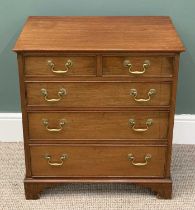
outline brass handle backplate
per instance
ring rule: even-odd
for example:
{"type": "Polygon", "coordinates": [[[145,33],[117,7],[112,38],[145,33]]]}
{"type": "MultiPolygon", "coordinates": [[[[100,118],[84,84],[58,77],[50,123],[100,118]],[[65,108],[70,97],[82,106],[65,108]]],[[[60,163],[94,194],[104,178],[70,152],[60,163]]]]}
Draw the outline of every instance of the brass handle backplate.
{"type": "Polygon", "coordinates": [[[143,132],[147,131],[152,124],[153,124],[153,120],[151,119],[147,119],[146,123],[144,124],[146,124],[146,128],[136,128],[136,123],[134,119],[129,119],[129,123],[133,131],[134,130],[136,132],[143,132]]]}
{"type": "Polygon", "coordinates": [[[146,102],[151,100],[151,96],[155,95],[156,94],[156,90],[155,89],[151,89],[149,90],[147,96],[148,94],[148,97],[143,99],[144,98],[137,98],[137,96],[138,94],[136,89],[131,89],[130,91],[130,95],[133,96],[134,100],[137,102],[146,102]]]}
{"type": "Polygon", "coordinates": [[[59,120],[59,128],[49,128],[49,123],[48,119],[42,119],[43,124],[45,127],[47,131],[52,132],[60,132],[63,128],[64,124],[65,126],[66,120],[64,119],[59,120]]]}
{"type": "Polygon", "coordinates": [[[139,75],[144,74],[149,67],[150,65],[150,61],[149,60],[145,60],[143,64],[143,69],[139,71],[133,71],[131,70],[133,65],[131,63],[129,60],[125,60],[123,63],[123,66],[127,68],[128,68],[130,74],[139,75]]]}
{"type": "Polygon", "coordinates": [[[55,70],[55,65],[53,61],[49,60],[48,61],[48,65],[50,68],[50,69],[53,73],[62,74],[66,74],[70,69],[73,65],[73,64],[72,60],[68,59],[65,64],[65,70],[55,70]]]}
{"type": "Polygon", "coordinates": [[[46,89],[42,88],[41,91],[41,95],[44,96],[45,101],[50,102],[56,102],[60,101],[63,97],[63,95],[64,97],[67,93],[66,89],[62,88],[58,91],[58,98],[49,99],[48,97],[48,93],[46,89]]]}
{"type": "Polygon", "coordinates": [[[128,153],[128,158],[130,162],[131,160],[132,165],[137,166],[146,166],[150,160],[151,160],[152,156],[151,154],[146,154],[144,158],[145,160],[145,162],[141,163],[133,161],[135,160],[135,159],[134,155],[130,153],[129,155],[128,153]]]}
{"type": "Polygon", "coordinates": [[[68,158],[67,154],[64,154],[60,156],[60,162],[52,162],[51,159],[52,159],[51,155],[45,155],[44,157],[47,161],[50,166],[53,166],[58,167],[63,165],[64,164],[64,160],[68,159],[68,158]]]}

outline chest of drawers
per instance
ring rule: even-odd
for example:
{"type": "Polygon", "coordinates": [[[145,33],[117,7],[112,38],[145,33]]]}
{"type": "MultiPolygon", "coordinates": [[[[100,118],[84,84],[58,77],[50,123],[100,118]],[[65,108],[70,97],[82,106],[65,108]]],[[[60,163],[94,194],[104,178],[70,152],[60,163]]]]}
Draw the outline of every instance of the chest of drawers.
{"type": "Polygon", "coordinates": [[[37,199],[42,190],[55,184],[66,183],[134,183],[151,189],[163,198],[171,198],[172,186],[170,171],[175,104],[179,57],[184,48],[173,26],[169,17],[29,17],[19,37],[13,50],[17,52],[19,70],[24,139],[26,174],[24,182],[26,199],[37,199]]]}

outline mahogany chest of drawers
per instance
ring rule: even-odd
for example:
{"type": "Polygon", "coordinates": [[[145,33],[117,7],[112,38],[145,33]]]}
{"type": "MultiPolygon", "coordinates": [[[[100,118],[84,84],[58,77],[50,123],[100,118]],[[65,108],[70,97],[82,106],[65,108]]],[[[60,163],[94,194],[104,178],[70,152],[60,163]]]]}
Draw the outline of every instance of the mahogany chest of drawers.
{"type": "Polygon", "coordinates": [[[29,17],[19,37],[13,50],[17,52],[19,69],[24,139],[26,174],[24,182],[26,199],[36,199],[44,188],[61,183],[135,183],[151,189],[163,198],[171,198],[172,186],[170,171],[175,104],[176,100],[176,90],[179,61],[179,55],[184,49],[183,45],[179,38],[169,17],[29,17]]]}

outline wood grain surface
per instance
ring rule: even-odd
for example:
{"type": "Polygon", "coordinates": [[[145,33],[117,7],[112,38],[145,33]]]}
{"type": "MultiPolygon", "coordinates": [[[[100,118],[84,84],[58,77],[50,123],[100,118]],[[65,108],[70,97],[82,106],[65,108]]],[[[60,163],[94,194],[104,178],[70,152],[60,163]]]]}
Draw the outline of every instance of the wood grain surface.
{"type": "Polygon", "coordinates": [[[33,83],[27,83],[27,100],[28,106],[37,106],[60,107],[114,107],[146,106],[158,105],[157,106],[169,105],[170,101],[171,94],[171,90],[170,83],[141,83],[137,82],[133,83],[129,82],[62,82],[39,82],[33,83]],[[67,94],[63,96],[61,100],[57,102],[47,102],[41,94],[41,89],[46,89],[48,93],[48,99],[59,98],[58,93],[61,88],[63,88],[66,90],[67,94]],[[137,98],[148,99],[148,92],[152,89],[156,89],[156,94],[151,96],[150,101],[142,102],[138,102],[134,100],[134,96],[130,95],[132,89],[137,89],[137,98]]]}
{"type": "Polygon", "coordinates": [[[37,146],[35,145],[30,147],[31,154],[32,172],[32,176],[42,176],[46,177],[53,176],[68,176],[72,177],[87,176],[109,176],[138,177],[162,177],[164,173],[165,156],[166,148],[162,146],[157,147],[153,146],[119,146],[121,145],[113,146],[115,145],[109,146],[101,145],[97,146],[83,145],[79,146],[75,145],[71,146],[65,145],[61,145],[57,146],[53,145],[47,146],[43,145],[37,146]],[[52,159],[51,161],[59,163],[60,162],[60,158],[63,154],[67,154],[67,160],[64,160],[64,164],[60,167],[50,166],[47,161],[44,157],[46,155],[51,155],[52,159]],[[135,158],[135,163],[140,162],[141,163],[145,162],[145,155],[151,154],[151,159],[146,166],[134,166],[128,158],[129,153],[133,154],[135,158]]]}
{"type": "Polygon", "coordinates": [[[108,76],[119,76],[138,77],[146,77],[150,76],[157,77],[165,76],[170,77],[172,76],[173,61],[173,57],[153,56],[121,56],[120,54],[117,56],[103,56],[102,61],[103,75],[108,76]],[[130,61],[128,62],[132,64],[131,70],[132,72],[137,71],[143,71],[143,64],[147,61],[149,61],[150,65],[147,69],[144,74],[136,75],[129,73],[129,68],[124,66],[124,61],[130,61]]]}
{"type": "Polygon", "coordinates": [[[13,49],[15,51],[83,51],[114,51],[118,52],[131,51],[137,52],[150,51],[156,51],[179,52],[184,51],[184,47],[175,30],[170,18],[164,16],[146,17],[142,16],[138,17],[123,16],[119,17],[89,17],[29,17],[13,49]]]}
{"type": "Polygon", "coordinates": [[[57,77],[76,76],[96,76],[96,57],[94,56],[60,56],[62,57],[56,56],[36,56],[27,56],[29,57],[25,57],[25,75],[30,76],[53,76],[57,77]],[[52,61],[54,63],[55,67],[55,71],[60,71],[58,70],[64,71],[66,70],[65,65],[68,60],[72,60],[72,65],[69,69],[67,73],[60,74],[52,72],[50,66],[48,66],[48,61],[52,61]]]}
{"type": "Polygon", "coordinates": [[[93,139],[97,139],[100,141],[104,139],[111,139],[109,140],[120,139],[122,140],[127,139],[138,139],[136,140],[143,139],[166,139],[167,137],[169,116],[167,112],[143,112],[138,111],[108,112],[55,112],[51,113],[42,111],[44,112],[37,113],[33,112],[28,114],[29,124],[29,138],[33,140],[34,139],[40,139],[45,140],[50,139],[50,141],[57,139],[61,140],[72,139],[83,139],[83,141],[93,139]],[[129,119],[134,119],[136,123],[135,128],[146,128],[146,122],[149,118],[153,120],[153,124],[149,127],[147,131],[143,132],[139,132],[133,131],[132,127],[129,123],[129,119]],[[59,128],[59,121],[64,118],[66,122],[61,131],[57,132],[49,132],[43,124],[43,119],[48,119],[49,124],[49,128],[59,128]]]}

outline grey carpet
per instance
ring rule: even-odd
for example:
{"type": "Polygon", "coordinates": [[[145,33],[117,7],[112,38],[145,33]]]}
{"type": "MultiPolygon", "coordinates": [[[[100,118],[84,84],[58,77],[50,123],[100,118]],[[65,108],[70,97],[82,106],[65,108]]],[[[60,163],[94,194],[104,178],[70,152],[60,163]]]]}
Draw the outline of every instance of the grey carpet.
{"type": "Polygon", "coordinates": [[[83,210],[87,209],[98,210],[109,210],[107,209],[116,210],[128,209],[141,210],[147,209],[162,210],[174,210],[176,209],[195,210],[195,145],[174,145],[173,150],[172,175],[173,183],[173,200],[159,200],[153,193],[146,189],[134,185],[122,184],[69,184],[45,190],[42,194],[40,200],[31,200],[29,201],[25,200],[23,186],[24,170],[23,143],[0,143],[0,209],[5,210],[28,210],[32,209],[39,210],[49,209],[62,210],[60,209],[69,210],[83,210]]]}

